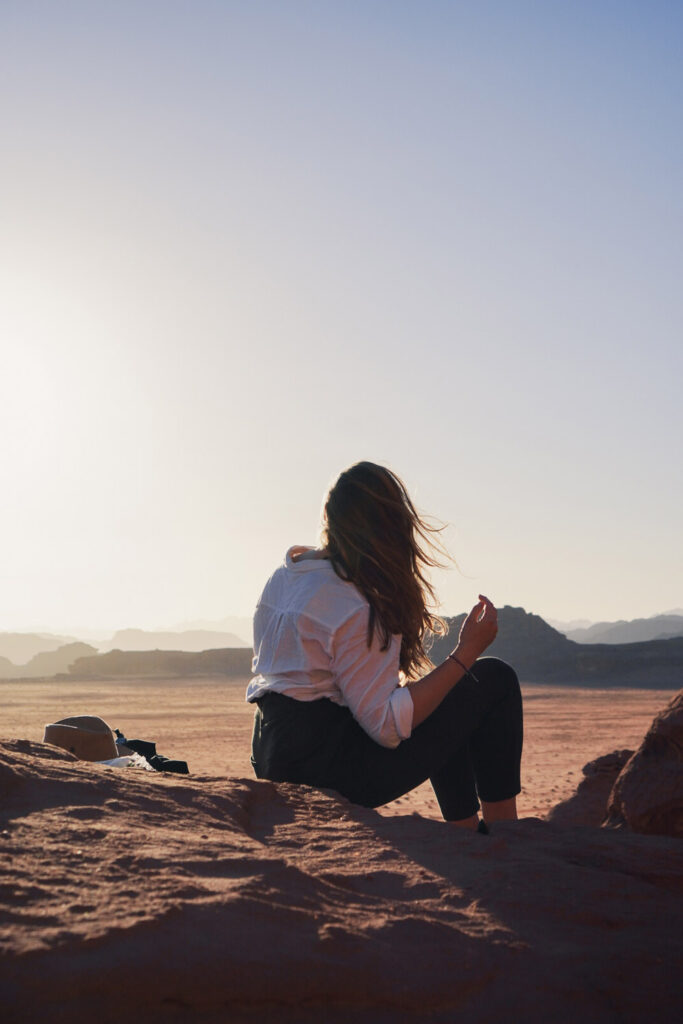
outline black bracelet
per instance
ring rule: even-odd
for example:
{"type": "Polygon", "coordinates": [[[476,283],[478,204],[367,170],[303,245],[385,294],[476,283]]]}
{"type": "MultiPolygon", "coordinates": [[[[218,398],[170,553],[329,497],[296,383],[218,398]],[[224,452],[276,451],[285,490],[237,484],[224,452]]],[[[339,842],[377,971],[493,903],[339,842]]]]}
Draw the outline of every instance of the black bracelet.
{"type": "Polygon", "coordinates": [[[452,653],[447,656],[456,662],[463,670],[466,676],[473,680],[474,682],[478,684],[478,680],[476,676],[460,661],[454,653],[452,653]]]}

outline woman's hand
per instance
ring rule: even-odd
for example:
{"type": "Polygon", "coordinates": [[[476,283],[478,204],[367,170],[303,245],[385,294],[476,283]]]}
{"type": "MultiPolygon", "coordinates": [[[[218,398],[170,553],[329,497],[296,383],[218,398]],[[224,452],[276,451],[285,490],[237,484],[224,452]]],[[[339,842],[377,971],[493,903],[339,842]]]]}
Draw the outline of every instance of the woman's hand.
{"type": "Polygon", "coordinates": [[[463,666],[468,669],[495,638],[497,631],[497,614],[494,606],[486,596],[480,595],[479,601],[466,618],[461,628],[458,643],[453,653],[463,665],[456,670],[456,663],[448,658],[424,677],[407,683],[413,702],[413,728],[424,721],[437,707],[453,687],[463,676],[463,666]]]}
{"type": "Polygon", "coordinates": [[[463,623],[460,631],[458,643],[454,652],[467,667],[471,666],[474,662],[493,641],[497,634],[497,611],[491,601],[483,595],[479,595],[479,601],[473,608],[463,623]]]}

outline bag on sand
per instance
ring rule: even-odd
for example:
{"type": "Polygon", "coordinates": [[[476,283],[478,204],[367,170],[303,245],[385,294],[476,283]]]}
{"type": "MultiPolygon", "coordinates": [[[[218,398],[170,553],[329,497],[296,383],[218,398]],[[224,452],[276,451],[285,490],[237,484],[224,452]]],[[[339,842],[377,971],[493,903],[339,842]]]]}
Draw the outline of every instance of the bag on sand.
{"type": "Polygon", "coordinates": [[[123,755],[140,754],[155,771],[182,774],[190,774],[186,761],[174,760],[157,754],[155,743],[142,740],[128,740],[117,728],[115,740],[112,730],[102,719],[96,716],[76,716],[45,726],[43,742],[58,746],[72,753],[81,760],[93,762],[108,762],[118,759],[123,755]]]}

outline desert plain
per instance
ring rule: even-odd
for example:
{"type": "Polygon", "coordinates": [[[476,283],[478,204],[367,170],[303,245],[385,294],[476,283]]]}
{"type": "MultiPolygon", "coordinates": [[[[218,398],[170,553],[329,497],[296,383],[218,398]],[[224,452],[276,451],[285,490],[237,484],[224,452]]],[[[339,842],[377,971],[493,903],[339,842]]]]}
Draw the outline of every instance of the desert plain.
{"type": "MultiPolygon", "coordinates": [[[[158,753],[187,761],[191,774],[224,777],[253,777],[249,756],[253,709],[244,699],[248,679],[217,678],[0,681],[0,737],[42,740],[45,725],[71,715],[96,714],[129,737],[155,741],[158,753]]],[[[544,817],[548,810],[575,790],[586,762],[615,749],[636,749],[654,716],[672,696],[671,690],[601,689],[523,684],[525,723],[523,766],[523,792],[518,801],[520,816],[544,817]]],[[[440,820],[441,816],[429,783],[384,808],[382,813],[397,814],[415,813],[440,820]]]]}

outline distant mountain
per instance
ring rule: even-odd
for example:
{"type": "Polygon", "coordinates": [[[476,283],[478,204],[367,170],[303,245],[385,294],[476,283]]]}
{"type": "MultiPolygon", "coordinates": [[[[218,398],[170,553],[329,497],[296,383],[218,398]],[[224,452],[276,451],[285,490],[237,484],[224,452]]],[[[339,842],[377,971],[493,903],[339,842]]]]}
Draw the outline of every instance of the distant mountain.
{"type": "MultiPolygon", "coordinates": [[[[502,658],[513,665],[522,681],[599,687],[603,685],[651,688],[674,688],[683,686],[683,637],[624,644],[579,644],[564,636],[539,617],[522,609],[506,606],[498,611],[499,630],[496,639],[485,653],[502,658]]],[[[440,663],[453,649],[465,614],[449,619],[449,636],[435,640],[429,655],[436,664],[440,663]]]]}
{"type": "Polygon", "coordinates": [[[253,618],[244,616],[228,616],[217,620],[201,619],[183,622],[172,626],[160,631],[167,631],[176,633],[189,631],[204,630],[214,632],[231,633],[237,636],[246,646],[251,646],[252,640],[253,618]]]}
{"type": "Polygon", "coordinates": [[[52,651],[68,643],[75,642],[76,637],[32,632],[22,633],[0,632],[0,658],[6,658],[15,665],[24,665],[37,654],[52,651]]]}
{"type": "Polygon", "coordinates": [[[17,667],[9,659],[0,656],[0,678],[12,678],[17,676],[17,667]]]}
{"type": "Polygon", "coordinates": [[[96,678],[132,677],[166,677],[221,676],[247,679],[251,674],[252,652],[250,648],[225,648],[196,652],[155,650],[151,651],[127,651],[115,650],[102,654],[78,658],[69,668],[69,676],[96,678]]]}
{"type": "Polygon", "coordinates": [[[88,644],[77,642],[60,646],[57,650],[38,653],[25,664],[17,665],[4,658],[0,660],[0,678],[13,678],[22,679],[42,677],[51,677],[66,672],[73,661],[79,658],[97,653],[96,649],[88,644]]]}
{"type": "Polygon", "coordinates": [[[622,620],[615,622],[598,622],[587,628],[575,629],[567,632],[568,638],[580,643],[598,643],[613,644],[632,643],[678,636],[683,636],[683,615],[673,614],[663,614],[644,619],[637,619],[628,621],[622,620]]]}
{"type": "Polygon", "coordinates": [[[544,620],[555,629],[566,636],[572,631],[580,629],[586,629],[594,623],[589,619],[576,619],[568,621],[563,621],[550,618],[544,620]]]}
{"type": "Polygon", "coordinates": [[[109,642],[100,644],[100,650],[143,651],[155,650],[197,652],[220,648],[237,648],[249,646],[238,636],[232,633],[207,630],[188,630],[180,632],[166,631],[147,631],[139,629],[126,629],[117,631],[109,642]]]}
{"type": "MultiPolygon", "coordinates": [[[[625,643],[578,643],[565,636],[538,616],[508,605],[498,612],[499,634],[486,653],[508,660],[516,669],[522,681],[595,687],[614,686],[653,688],[675,688],[683,685],[683,636],[625,643]]],[[[64,674],[81,678],[219,676],[246,678],[251,674],[251,649],[245,646],[221,646],[198,651],[168,650],[114,650],[101,655],[89,644],[71,643],[52,651],[36,654],[26,665],[18,666],[0,656],[0,678],[26,678],[64,674]]],[[[440,663],[453,648],[465,614],[448,619],[449,635],[435,640],[430,653],[435,663],[440,663]]],[[[170,634],[139,631],[120,631],[135,634],[135,641],[164,638],[170,634]]],[[[218,634],[207,631],[212,638],[218,634]]]]}

